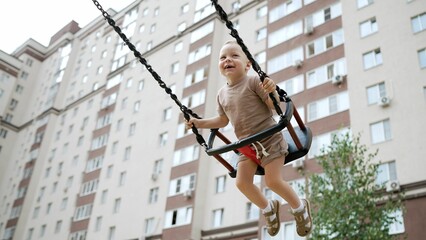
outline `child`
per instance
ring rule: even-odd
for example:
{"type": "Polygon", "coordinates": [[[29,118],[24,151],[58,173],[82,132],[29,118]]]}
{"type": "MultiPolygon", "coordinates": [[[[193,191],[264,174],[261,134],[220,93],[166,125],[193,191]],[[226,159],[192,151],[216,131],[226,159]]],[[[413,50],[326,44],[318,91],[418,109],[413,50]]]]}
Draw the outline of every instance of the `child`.
{"type": "MultiPolygon", "coordinates": [[[[273,102],[268,95],[273,92],[279,103],[279,97],[276,91],[276,84],[269,78],[265,78],[262,84],[258,77],[246,75],[252,65],[236,41],[228,41],[222,47],[218,66],[221,74],[226,77],[227,84],[220,89],[217,96],[218,108],[218,116],[212,118],[200,119],[192,118],[186,122],[186,127],[208,128],[212,129],[225,127],[231,121],[238,140],[247,137],[276,124],[272,116],[273,102]]],[[[297,232],[300,236],[305,236],[310,233],[312,226],[309,203],[306,199],[301,200],[289,184],[281,178],[281,169],[287,154],[287,144],[283,138],[282,133],[279,132],[251,145],[260,156],[261,164],[265,171],[265,180],[266,186],[286,200],[291,207],[296,220],[297,232]]],[[[261,209],[266,219],[268,233],[272,236],[277,235],[280,229],[279,210],[280,204],[278,200],[268,201],[257,186],[252,183],[257,167],[255,162],[242,155],[239,159],[236,180],[236,186],[247,198],[261,209]]]]}

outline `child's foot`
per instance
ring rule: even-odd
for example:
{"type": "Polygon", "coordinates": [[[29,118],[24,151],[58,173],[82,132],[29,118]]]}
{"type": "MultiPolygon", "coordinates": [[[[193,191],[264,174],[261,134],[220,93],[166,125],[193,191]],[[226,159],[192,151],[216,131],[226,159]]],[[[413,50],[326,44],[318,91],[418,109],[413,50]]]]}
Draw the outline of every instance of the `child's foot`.
{"type": "Polygon", "coordinates": [[[308,200],[306,199],[302,199],[302,203],[304,204],[304,207],[302,211],[291,213],[294,215],[296,223],[296,230],[298,234],[298,235],[303,237],[308,235],[311,232],[312,228],[312,222],[310,210],[310,204],[308,200]]]}
{"type": "Polygon", "coordinates": [[[267,229],[268,233],[270,236],[274,236],[277,235],[280,229],[280,224],[281,226],[279,215],[279,211],[280,203],[278,200],[274,200],[269,202],[271,210],[267,212],[263,212],[263,214],[265,217],[267,225],[267,229]]]}

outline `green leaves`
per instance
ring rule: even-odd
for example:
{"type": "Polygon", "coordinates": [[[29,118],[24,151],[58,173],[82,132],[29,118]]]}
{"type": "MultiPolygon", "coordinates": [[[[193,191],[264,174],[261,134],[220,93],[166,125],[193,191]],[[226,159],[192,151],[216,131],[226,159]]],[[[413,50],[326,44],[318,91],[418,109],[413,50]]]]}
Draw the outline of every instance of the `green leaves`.
{"type": "Polygon", "coordinates": [[[326,148],[322,150],[322,155],[318,157],[318,163],[323,167],[323,174],[314,174],[309,177],[310,193],[310,197],[313,207],[313,222],[315,227],[311,236],[312,239],[370,239],[378,240],[395,238],[388,233],[390,225],[394,223],[396,219],[393,213],[402,209],[403,193],[388,193],[380,189],[375,182],[377,171],[377,165],[371,163],[377,155],[377,151],[373,153],[369,153],[365,145],[361,145],[359,136],[354,138],[347,134],[339,137],[334,136],[330,145],[326,148]]]}

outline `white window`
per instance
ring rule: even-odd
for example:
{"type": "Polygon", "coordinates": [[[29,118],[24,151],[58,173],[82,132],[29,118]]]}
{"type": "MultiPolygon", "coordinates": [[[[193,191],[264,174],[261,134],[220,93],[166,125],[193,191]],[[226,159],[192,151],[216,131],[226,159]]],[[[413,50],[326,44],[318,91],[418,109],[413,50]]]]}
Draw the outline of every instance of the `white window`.
{"type": "Polygon", "coordinates": [[[256,16],[258,19],[263,17],[267,15],[268,11],[267,5],[263,6],[257,9],[256,12],[256,16]]]}
{"type": "Polygon", "coordinates": [[[293,66],[296,62],[300,60],[301,62],[304,58],[303,57],[303,49],[304,48],[300,47],[292,50],[276,57],[271,59],[267,62],[267,65],[268,73],[271,74],[275,73],[288,67],[293,66]]]}
{"type": "Polygon", "coordinates": [[[387,182],[395,180],[397,180],[396,165],[395,161],[392,161],[384,163],[378,165],[376,179],[375,181],[376,185],[380,186],[384,186],[387,182]]]}
{"type": "Polygon", "coordinates": [[[194,190],[195,184],[195,174],[190,174],[192,175],[188,175],[175,179],[171,180],[169,186],[169,196],[173,196],[179,194],[187,192],[185,191],[190,191],[194,190]]]}
{"type": "Polygon", "coordinates": [[[212,21],[199,28],[191,33],[190,42],[191,43],[193,43],[199,40],[205,36],[213,32],[214,26],[214,22],[212,21]]]}
{"type": "Polygon", "coordinates": [[[174,209],[176,210],[167,211],[165,215],[165,228],[169,228],[175,226],[179,226],[183,225],[190,224],[192,220],[192,211],[193,211],[192,207],[182,207],[184,208],[174,209]]]}
{"type": "Polygon", "coordinates": [[[155,229],[155,219],[153,218],[147,218],[149,219],[145,219],[145,227],[144,231],[145,235],[150,235],[154,233],[155,229]]]}
{"type": "Polygon", "coordinates": [[[88,173],[96,170],[101,168],[102,166],[104,156],[102,155],[93,158],[87,161],[86,168],[86,173],[88,173]]]}
{"type": "Polygon", "coordinates": [[[179,70],[179,62],[176,62],[172,64],[171,67],[171,74],[176,74],[179,70]]]}
{"type": "Polygon", "coordinates": [[[152,33],[156,31],[156,24],[155,23],[151,25],[150,29],[150,33],[152,33]]]}
{"type": "Polygon", "coordinates": [[[173,166],[175,166],[188,162],[195,160],[199,158],[199,146],[197,145],[193,145],[175,151],[174,153],[173,160],[173,166]]]}
{"type": "Polygon", "coordinates": [[[369,105],[373,104],[377,104],[381,99],[382,97],[386,97],[386,93],[385,84],[384,82],[374,85],[367,88],[367,101],[369,105]]]}
{"type": "Polygon", "coordinates": [[[312,88],[332,80],[332,79],[338,75],[345,76],[347,71],[346,68],[346,60],[344,59],[339,59],[334,62],[324,65],[321,66],[307,73],[307,89],[312,88]]]}
{"type": "Polygon", "coordinates": [[[206,0],[197,0],[196,2],[194,16],[194,23],[195,23],[205,18],[213,13],[214,13],[215,10],[210,1],[206,0]]]}
{"type": "Polygon", "coordinates": [[[262,64],[266,62],[266,53],[267,52],[264,51],[260,52],[254,55],[256,56],[254,56],[255,60],[259,63],[257,64],[262,64]]]}
{"type": "Polygon", "coordinates": [[[204,104],[205,101],[206,89],[202,90],[182,99],[182,103],[189,108],[194,108],[203,104],[204,104]]]}
{"type": "Polygon", "coordinates": [[[307,53],[308,57],[313,57],[311,56],[317,55],[330,49],[339,45],[343,44],[344,40],[343,39],[343,31],[344,30],[340,29],[331,34],[317,39],[313,42],[308,44],[307,47],[307,53]]]}
{"type": "Polygon", "coordinates": [[[163,159],[158,159],[160,160],[156,160],[154,164],[153,173],[156,174],[160,174],[162,171],[163,159]]]}
{"type": "Polygon", "coordinates": [[[259,212],[260,212],[258,207],[254,204],[250,202],[249,201],[246,205],[246,220],[250,221],[251,220],[255,220],[259,219],[259,212]]]}
{"type": "Polygon", "coordinates": [[[180,23],[177,27],[177,31],[180,33],[182,32],[186,29],[187,25],[186,22],[184,22],[180,23]]]}
{"type": "Polygon", "coordinates": [[[101,230],[102,222],[102,218],[103,217],[99,216],[96,218],[95,227],[95,232],[97,232],[101,230]]]}
{"type": "Polygon", "coordinates": [[[418,51],[418,56],[419,60],[420,68],[426,68],[426,48],[422,49],[418,51]]]}
{"type": "Polygon", "coordinates": [[[184,85],[184,87],[188,87],[191,86],[191,85],[201,81],[207,79],[208,73],[208,68],[206,67],[202,67],[204,68],[199,69],[192,73],[187,75],[185,78],[184,85]]]}
{"type": "Polygon", "coordinates": [[[113,226],[109,228],[108,236],[108,240],[115,240],[115,232],[116,228],[113,226]]]}
{"type": "Polygon", "coordinates": [[[224,175],[222,176],[216,177],[216,193],[220,193],[225,191],[226,181],[226,175],[224,175]]]}
{"type": "Polygon", "coordinates": [[[151,188],[149,193],[149,197],[148,202],[151,204],[156,203],[158,199],[159,189],[158,187],[154,187],[156,188],[151,188]]]}
{"type": "Polygon", "coordinates": [[[372,18],[360,23],[359,27],[360,29],[360,35],[361,37],[365,37],[374,33],[378,31],[378,25],[375,17],[372,18]]]}
{"type": "Polygon", "coordinates": [[[337,131],[329,132],[319,135],[313,136],[310,150],[308,154],[308,158],[313,158],[322,154],[322,150],[324,150],[326,154],[327,147],[330,145],[333,138],[335,136],[339,137],[344,135],[348,133],[350,129],[346,129],[348,128],[337,131]]]}
{"type": "Polygon", "coordinates": [[[367,6],[373,4],[374,0],[357,0],[357,4],[358,8],[362,8],[367,6]]]}
{"type": "Polygon", "coordinates": [[[268,35],[268,47],[272,47],[284,42],[299,35],[303,33],[303,22],[304,21],[300,20],[284,27],[273,32],[268,35]]]}
{"type": "Polygon", "coordinates": [[[134,103],[133,112],[136,113],[140,111],[140,107],[141,105],[140,101],[137,101],[134,103]]]}
{"type": "Polygon", "coordinates": [[[159,142],[160,146],[165,146],[167,142],[168,138],[168,133],[166,132],[162,133],[161,133],[159,137],[159,142]]]}
{"type": "Polygon", "coordinates": [[[74,215],[74,221],[77,221],[89,218],[92,210],[93,205],[91,204],[86,204],[88,205],[84,205],[77,208],[74,215]]]}
{"type": "Polygon", "coordinates": [[[341,7],[341,3],[339,2],[328,7],[320,10],[310,15],[306,18],[306,24],[310,24],[309,26],[315,27],[320,25],[328,21],[337,17],[341,16],[342,12],[341,7]]]}
{"type": "Polygon", "coordinates": [[[382,64],[383,60],[382,58],[382,54],[380,49],[376,49],[374,50],[363,54],[363,59],[364,69],[366,70],[382,64]]]}
{"type": "Polygon", "coordinates": [[[308,121],[312,121],[332,115],[349,109],[349,96],[347,91],[345,91],[316,101],[308,104],[308,121]]]}
{"type": "Polygon", "coordinates": [[[256,31],[256,41],[259,41],[265,39],[267,35],[267,28],[265,27],[263,28],[262,28],[256,31]]]}
{"type": "Polygon", "coordinates": [[[92,140],[91,149],[92,150],[98,149],[106,145],[108,140],[108,133],[95,138],[95,139],[92,140]]]}
{"type": "Polygon", "coordinates": [[[287,92],[288,96],[294,95],[304,90],[304,80],[303,75],[299,75],[284,81],[277,84],[279,87],[287,92]]]}
{"type": "Polygon", "coordinates": [[[181,14],[183,14],[189,11],[189,4],[187,3],[182,6],[181,7],[181,14]]]}
{"type": "Polygon", "coordinates": [[[390,120],[388,119],[385,120],[370,124],[370,126],[371,140],[373,144],[379,143],[390,140],[391,138],[390,120]]]}
{"type": "Polygon", "coordinates": [[[118,213],[120,209],[121,203],[121,198],[116,198],[114,202],[113,213],[118,213]]]}
{"type": "Polygon", "coordinates": [[[221,209],[219,209],[213,210],[213,215],[212,226],[213,228],[222,226],[223,222],[223,218],[224,210],[223,208],[221,209]]]}
{"type": "Polygon", "coordinates": [[[142,91],[144,87],[144,80],[140,80],[138,84],[138,91],[142,91]]]}
{"type": "Polygon", "coordinates": [[[127,173],[125,172],[121,172],[120,175],[118,186],[123,186],[125,184],[127,173]]]}
{"type": "Polygon", "coordinates": [[[426,13],[423,13],[421,14],[411,18],[411,23],[413,32],[416,33],[422,31],[426,29],[426,13]]]}
{"type": "Polygon", "coordinates": [[[211,47],[210,43],[199,48],[194,51],[189,53],[188,58],[188,64],[191,64],[211,54],[211,47]]]}
{"type": "Polygon", "coordinates": [[[99,183],[99,179],[97,179],[83,183],[82,187],[81,188],[80,194],[81,196],[85,196],[96,192],[98,188],[99,183]]]}
{"type": "Polygon", "coordinates": [[[124,157],[124,161],[126,161],[130,159],[131,155],[131,147],[129,146],[125,148],[124,157]]]}
{"type": "Polygon", "coordinates": [[[176,53],[182,50],[183,48],[183,42],[181,42],[183,41],[176,43],[174,47],[174,52],[176,53]]]}
{"type": "Polygon", "coordinates": [[[169,107],[163,110],[163,121],[170,120],[172,116],[172,109],[173,108],[169,107]]]}
{"type": "Polygon", "coordinates": [[[271,23],[280,19],[288,15],[289,14],[294,12],[302,7],[302,1],[300,0],[294,0],[290,1],[287,1],[284,3],[270,10],[269,15],[269,23],[271,23]]]}
{"type": "Polygon", "coordinates": [[[390,226],[389,231],[389,235],[400,234],[406,231],[405,230],[403,214],[402,210],[396,210],[395,212],[389,213],[390,217],[394,217],[395,219],[390,226]]]}

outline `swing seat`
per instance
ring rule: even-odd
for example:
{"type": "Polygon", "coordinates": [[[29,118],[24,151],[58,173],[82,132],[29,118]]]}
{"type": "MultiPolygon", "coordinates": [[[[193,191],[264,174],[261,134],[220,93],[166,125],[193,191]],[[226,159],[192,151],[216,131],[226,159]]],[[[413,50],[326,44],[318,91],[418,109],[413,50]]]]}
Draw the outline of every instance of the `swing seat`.
{"type": "Polygon", "coordinates": [[[287,127],[288,130],[284,131],[283,132],[284,137],[288,144],[288,149],[289,153],[285,159],[285,164],[304,156],[308,153],[312,139],[312,131],[302,123],[298,114],[296,114],[296,119],[300,127],[293,128],[290,122],[294,112],[294,107],[292,101],[286,101],[286,111],[277,124],[270,128],[262,131],[249,137],[242,139],[232,143],[217,129],[212,129],[208,139],[208,146],[206,152],[208,155],[213,156],[223,164],[230,171],[229,174],[234,179],[238,170],[230,165],[219,155],[233,150],[237,154],[243,154],[250,158],[258,164],[256,175],[264,175],[264,169],[259,164],[259,160],[252,158],[254,150],[249,147],[250,144],[259,141],[280,131],[287,127]],[[213,148],[213,143],[217,135],[226,145],[213,148]],[[249,149],[253,150],[251,153],[249,149]]]}

